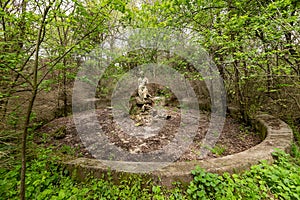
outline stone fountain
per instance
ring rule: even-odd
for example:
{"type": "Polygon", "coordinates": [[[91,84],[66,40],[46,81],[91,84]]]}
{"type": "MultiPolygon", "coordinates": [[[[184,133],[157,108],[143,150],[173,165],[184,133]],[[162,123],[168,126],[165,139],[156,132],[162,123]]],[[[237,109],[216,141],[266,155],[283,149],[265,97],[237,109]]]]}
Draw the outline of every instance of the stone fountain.
{"type": "Polygon", "coordinates": [[[131,104],[130,113],[129,111],[130,117],[130,118],[136,122],[135,126],[151,125],[151,124],[155,118],[165,119],[169,119],[172,117],[169,115],[167,115],[163,108],[157,109],[158,106],[163,106],[164,98],[162,97],[154,97],[150,94],[148,90],[147,85],[149,82],[147,77],[145,77],[143,71],[140,72],[140,76],[138,79],[138,89],[137,96],[135,96],[133,101],[131,104]]]}

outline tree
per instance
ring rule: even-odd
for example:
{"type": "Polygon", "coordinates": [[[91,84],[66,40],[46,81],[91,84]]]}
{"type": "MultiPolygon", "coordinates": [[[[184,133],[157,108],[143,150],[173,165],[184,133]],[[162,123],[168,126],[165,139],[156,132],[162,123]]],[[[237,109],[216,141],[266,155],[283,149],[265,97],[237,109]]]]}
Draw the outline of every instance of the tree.
{"type": "Polygon", "coordinates": [[[292,116],[294,119],[298,117],[299,109],[299,69],[299,39],[299,12],[297,9],[300,4],[296,1],[240,1],[230,0],[222,1],[218,0],[210,1],[186,1],[170,0],[168,1],[158,2],[153,5],[143,5],[138,18],[147,15],[151,22],[165,27],[170,26],[183,30],[188,28],[198,32],[203,38],[199,43],[207,49],[217,66],[225,82],[229,99],[232,105],[238,106],[242,117],[245,121],[249,121],[249,116],[256,113],[257,110],[267,111],[283,117],[292,116]],[[297,108],[298,111],[286,109],[288,107],[297,108]]]}
{"type": "MultiPolygon", "coordinates": [[[[68,61],[73,62],[71,59],[75,52],[80,53],[79,50],[84,51],[89,51],[96,43],[100,43],[105,37],[110,27],[110,13],[113,11],[123,10],[124,3],[120,1],[102,1],[101,3],[96,1],[62,1],[52,0],[38,1],[25,0],[21,2],[17,2],[8,0],[4,3],[1,2],[1,28],[3,33],[0,44],[3,50],[1,58],[1,74],[6,78],[1,83],[1,97],[4,108],[3,120],[6,117],[7,107],[9,101],[18,94],[22,93],[26,93],[24,101],[28,103],[24,119],[22,138],[21,156],[22,160],[21,179],[20,195],[21,199],[25,199],[26,148],[27,136],[31,129],[31,119],[35,101],[39,92],[43,89],[48,79],[51,83],[50,73],[60,73],[59,70],[63,69],[63,86],[65,90],[68,69],[66,65],[68,61]]],[[[22,109],[25,106],[21,105],[22,109]]]]}

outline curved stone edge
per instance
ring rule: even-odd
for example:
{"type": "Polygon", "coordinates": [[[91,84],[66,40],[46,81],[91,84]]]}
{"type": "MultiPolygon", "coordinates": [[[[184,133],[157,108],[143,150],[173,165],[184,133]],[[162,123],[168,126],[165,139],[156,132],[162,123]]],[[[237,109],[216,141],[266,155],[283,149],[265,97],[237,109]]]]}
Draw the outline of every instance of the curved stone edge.
{"type": "MultiPolygon", "coordinates": [[[[148,173],[138,173],[146,178],[153,179],[156,183],[170,188],[174,182],[180,182],[187,185],[193,178],[191,172],[197,165],[209,172],[221,174],[225,172],[233,173],[237,173],[250,168],[251,166],[259,163],[260,161],[265,160],[271,164],[274,160],[271,154],[277,149],[281,149],[289,153],[293,139],[293,133],[290,127],[283,121],[267,114],[261,114],[256,116],[252,123],[264,140],[259,144],[245,151],[231,155],[207,160],[182,162],[175,162],[159,170],[148,173]]],[[[83,158],[80,158],[64,163],[67,168],[74,175],[75,172],[77,178],[84,179],[91,174],[94,177],[103,178],[107,172],[111,171],[112,179],[117,182],[123,178],[132,175],[132,173],[119,171],[111,170],[102,162],[99,160],[83,158]]],[[[146,163],[134,163],[133,166],[146,163]]],[[[150,165],[155,163],[149,163],[150,165]]]]}

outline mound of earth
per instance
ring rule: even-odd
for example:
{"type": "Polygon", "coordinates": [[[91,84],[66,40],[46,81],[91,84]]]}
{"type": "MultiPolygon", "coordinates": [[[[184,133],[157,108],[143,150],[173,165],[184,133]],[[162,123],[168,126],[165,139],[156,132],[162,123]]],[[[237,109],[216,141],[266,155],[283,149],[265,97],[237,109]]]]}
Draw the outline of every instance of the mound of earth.
{"type": "MultiPolygon", "coordinates": [[[[161,126],[153,127],[145,125],[136,124],[131,116],[122,116],[117,119],[110,108],[96,109],[96,115],[104,133],[111,143],[133,154],[146,153],[161,149],[173,139],[177,133],[178,127],[181,122],[181,117],[180,110],[174,108],[161,111],[165,113],[156,114],[151,123],[157,123],[161,126]],[[125,127],[120,128],[116,120],[119,122],[122,120],[125,127]],[[165,118],[160,116],[166,116],[165,118]]],[[[206,159],[215,157],[224,156],[240,152],[259,144],[261,141],[261,137],[249,128],[245,127],[232,118],[227,116],[223,130],[215,147],[210,150],[206,157],[199,158],[199,154],[201,147],[201,142],[205,136],[209,125],[210,113],[201,111],[199,121],[199,125],[195,136],[187,151],[177,160],[184,161],[202,159],[206,159]]],[[[72,116],[56,119],[39,129],[35,139],[36,143],[47,146],[52,146],[57,149],[63,150],[67,154],[66,146],[71,146],[76,157],[82,157],[93,158],[90,152],[84,146],[77,132],[72,116]]],[[[89,117],[83,113],[81,117],[89,117]]]]}

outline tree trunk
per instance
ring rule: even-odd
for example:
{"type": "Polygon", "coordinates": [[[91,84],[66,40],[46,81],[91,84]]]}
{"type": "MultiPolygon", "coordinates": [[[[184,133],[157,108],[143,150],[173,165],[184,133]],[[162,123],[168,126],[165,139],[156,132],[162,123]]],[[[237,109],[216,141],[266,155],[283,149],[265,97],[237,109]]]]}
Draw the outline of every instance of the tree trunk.
{"type": "Polygon", "coordinates": [[[22,165],[21,172],[21,180],[20,195],[20,199],[23,200],[25,199],[25,182],[26,164],[26,144],[28,132],[28,130],[30,123],[30,118],[32,111],[32,110],[37,93],[37,89],[35,89],[32,93],[32,94],[27,110],[26,117],[24,125],[24,128],[22,136],[22,140],[21,159],[22,162],[21,167],[22,165]]]}
{"type": "Polygon", "coordinates": [[[35,99],[37,94],[38,88],[38,76],[39,56],[39,51],[42,40],[42,33],[43,33],[46,22],[46,18],[49,11],[52,5],[51,1],[49,5],[49,6],[46,7],[43,16],[37,37],[35,51],[35,60],[33,68],[34,74],[33,72],[32,93],[27,110],[22,137],[21,159],[22,163],[21,164],[21,177],[20,194],[20,198],[21,200],[25,200],[25,184],[26,164],[26,146],[27,140],[28,130],[30,123],[30,119],[35,99]]]}
{"type": "Polygon", "coordinates": [[[63,110],[63,115],[65,118],[68,114],[68,110],[67,97],[67,75],[66,77],[67,69],[66,70],[67,61],[65,57],[63,60],[63,66],[64,64],[63,71],[63,103],[64,101],[63,110]]]}

